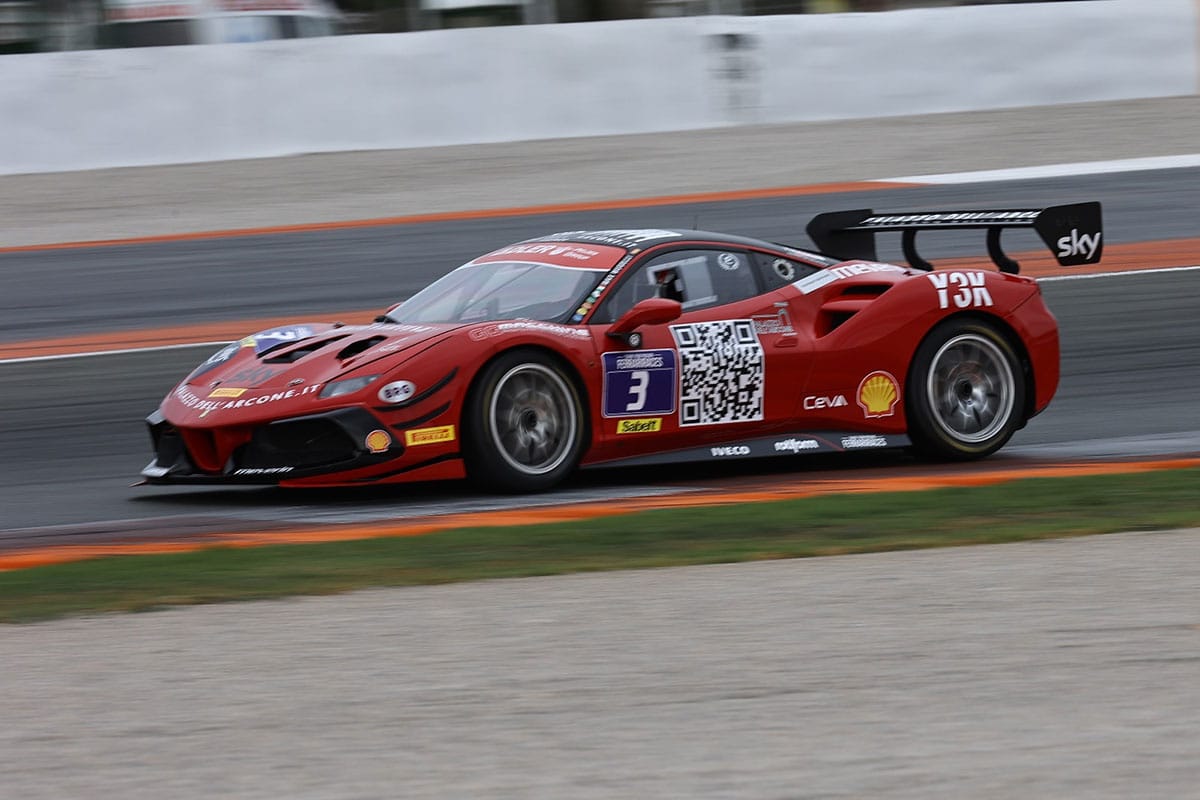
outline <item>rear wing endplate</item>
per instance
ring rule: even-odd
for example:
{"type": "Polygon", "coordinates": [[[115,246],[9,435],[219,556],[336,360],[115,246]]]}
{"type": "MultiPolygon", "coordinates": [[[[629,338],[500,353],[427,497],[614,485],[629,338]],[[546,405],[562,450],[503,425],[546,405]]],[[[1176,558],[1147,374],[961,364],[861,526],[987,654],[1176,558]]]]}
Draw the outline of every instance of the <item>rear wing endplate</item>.
{"type": "Polygon", "coordinates": [[[1101,208],[1100,202],[1086,202],[1038,209],[914,212],[899,214],[875,214],[870,208],[818,214],[809,222],[806,231],[818,249],[828,255],[844,260],[876,260],[875,234],[882,232],[901,231],[904,257],[912,267],[929,271],[933,266],[916,252],[916,232],[923,230],[987,229],[987,252],[1000,271],[1017,275],[1020,264],[1004,253],[999,239],[1004,228],[1033,228],[1062,266],[1077,266],[1099,262],[1103,250],[1101,208]]]}

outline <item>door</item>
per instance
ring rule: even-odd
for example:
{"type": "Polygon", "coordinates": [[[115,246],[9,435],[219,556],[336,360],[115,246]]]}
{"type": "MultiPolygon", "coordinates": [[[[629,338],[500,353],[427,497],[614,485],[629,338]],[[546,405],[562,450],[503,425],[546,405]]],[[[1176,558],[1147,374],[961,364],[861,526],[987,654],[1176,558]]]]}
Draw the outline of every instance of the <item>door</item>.
{"type": "Polygon", "coordinates": [[[625,340],[602,335],[601,430],[596,431],[597,457],[621,457],[750,438],[789,424],[810,363],[810,348],[791,325],[790,308],[780,293],[767,288],[756,267],[755,254],[734,247],[691,247],[652,251],[630,269],[590,322],[607,328],[640,300],[662,296],[681,302],[682,315],[670,323],[641,326],[638,347],[631,347],[625,340]],[[601,447],[618,455],[601,456],[601,447]]]}

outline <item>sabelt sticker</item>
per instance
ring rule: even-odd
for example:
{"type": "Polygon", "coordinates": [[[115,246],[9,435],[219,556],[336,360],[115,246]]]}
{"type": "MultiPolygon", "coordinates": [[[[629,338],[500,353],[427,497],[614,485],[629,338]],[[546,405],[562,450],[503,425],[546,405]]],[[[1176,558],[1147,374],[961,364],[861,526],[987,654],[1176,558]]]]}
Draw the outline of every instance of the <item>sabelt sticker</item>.
{"type": "Polygon", "coordinates": [[[899,385],[895,378],[889,373],[885,371],[875,371],[864,377],[859,386],[857,394],[858,403],[863,410],[865,417],[872,418],[892,416],[899,397],[899,385]]]}
{"type": "Polygon", "coordinates": [[[385,431],[381,429],[376,429],[368,433],[365,439],[365,444],[368,450],[374,454],[379,454],[385,452],[390,446],[392,442],[392,437],[385,431]]]}
{"type": "Polygon", "coordinates": [[[416,446],[455,441],[456,437],[454,424],[435,427],[409,430],[405,432],[405,441],[407,446],[416,446]]]}
{"type": "Polygon", "coordinates": [[[391,382],[381,387],[377,394],[379,400],[386,403],[396,404],[404,402],[412,398],[416,391],[416,387],[412,382],[405,380],[391,382]]]}
{"type": "Polygon", "coordinates": [[[662,418],[631,419],[624,419],[619,421],[617,425],[616,431],[617,435],[628,434],[652,433],[661,431],[662,423],[662,418]]]}

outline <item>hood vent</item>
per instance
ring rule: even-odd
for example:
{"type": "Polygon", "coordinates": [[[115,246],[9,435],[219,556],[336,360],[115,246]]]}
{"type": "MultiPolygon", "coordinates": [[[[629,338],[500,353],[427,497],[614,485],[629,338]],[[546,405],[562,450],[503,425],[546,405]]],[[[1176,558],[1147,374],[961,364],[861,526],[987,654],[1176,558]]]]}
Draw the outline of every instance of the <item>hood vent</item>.
{"type": "Polygon", "coordinates": [[[337,336],[315,341],[308,340],[294,348],[283,352],[279,352],[263,359],[264,363],[278,364],[282,363],[287,364],[293,363],[306,356],[335,342],[348,338],[348,334],[337,336]]]}
{"type": "Polygon", "coordinates": [[[386,340],[387,336],[376,335],[353,342],[342,349],[337,355],[338,359],[343,361],[358,355],[372,347],[386,340]]]}

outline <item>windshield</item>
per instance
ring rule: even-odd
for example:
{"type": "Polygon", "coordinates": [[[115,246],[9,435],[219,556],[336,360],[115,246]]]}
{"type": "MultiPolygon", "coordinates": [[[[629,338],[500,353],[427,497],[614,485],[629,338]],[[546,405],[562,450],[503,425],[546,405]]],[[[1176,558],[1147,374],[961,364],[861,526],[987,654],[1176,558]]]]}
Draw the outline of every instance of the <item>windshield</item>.
{"type": "Polygon", "coordinates": [[[563,322],[574,312],[598,283],[605,271],[520,262],[494,262],[460,267],[428,286],[388,314],[389,320],[399,323],[469,323],[513,319],[523,319],[551,322],[563,322]]]}

